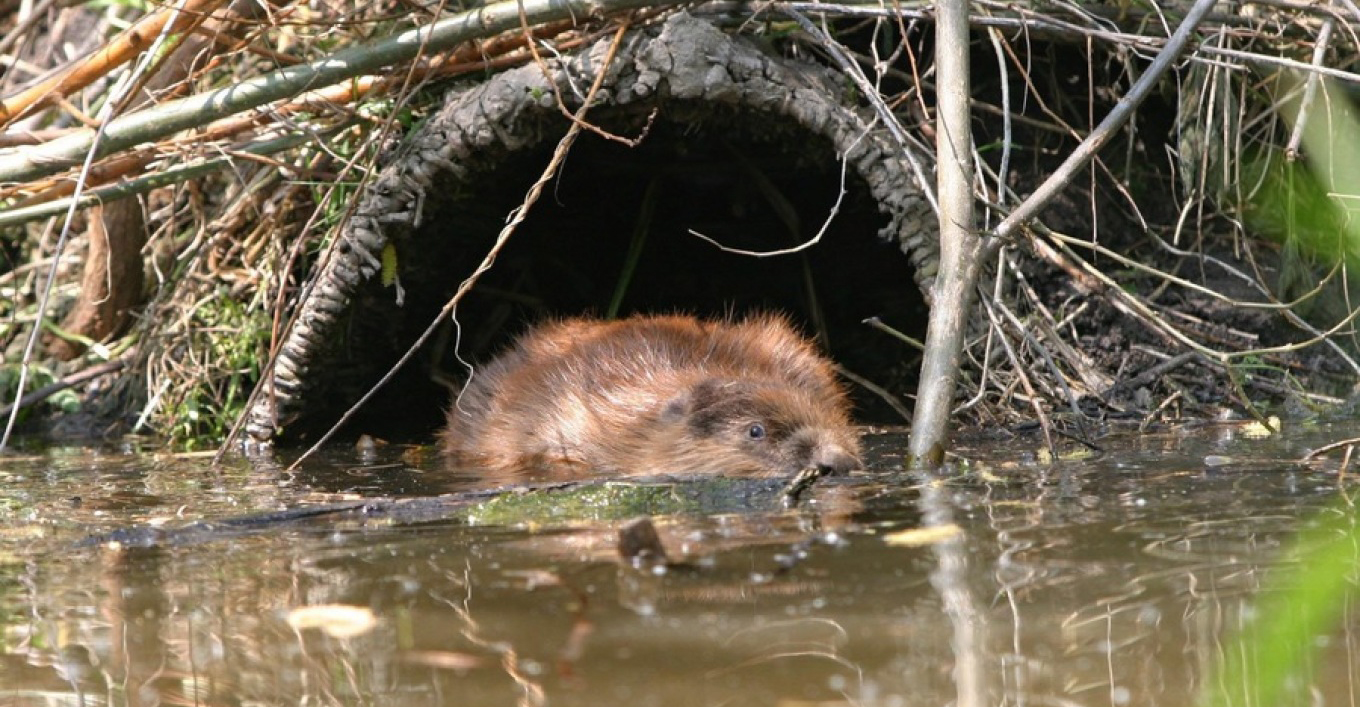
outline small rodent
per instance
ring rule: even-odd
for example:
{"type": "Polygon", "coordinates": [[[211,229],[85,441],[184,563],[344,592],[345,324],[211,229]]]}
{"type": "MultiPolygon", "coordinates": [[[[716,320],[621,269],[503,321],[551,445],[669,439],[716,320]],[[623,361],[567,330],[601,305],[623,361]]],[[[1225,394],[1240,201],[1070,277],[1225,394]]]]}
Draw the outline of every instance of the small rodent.
{"type": "Polygon", "coordinates": [[[791,475],[810,467],[838,473],[859,467],[859,439],[851,423],[847,398],[828,361],[781,316],[764,314],[737,321],[704,321],[688,316],[638,316],[621,320],[570,319],[538,325],[524,334],[504,353],[477,369],[448,412],[441,450],[458,465],[492,472],[555,473],[641,476],[694,473],[764,476],[791,475]]]}

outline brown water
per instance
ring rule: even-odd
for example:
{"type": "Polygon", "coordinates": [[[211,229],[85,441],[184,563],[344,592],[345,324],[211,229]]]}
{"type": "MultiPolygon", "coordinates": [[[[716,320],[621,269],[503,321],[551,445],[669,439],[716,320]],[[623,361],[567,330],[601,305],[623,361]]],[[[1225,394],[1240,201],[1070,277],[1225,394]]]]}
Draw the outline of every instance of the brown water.
{"type": "MultiPolygon", "coordinates": [[[[632,516],[593,497],[571,500],[577,520],[535,514],[522,523],[462,503],[435,511],[351,513],[205,529],[192,523],[366,497],[421,497],[467,484],[390,459],[365,461],[344,449],[295,473],[273,464],[235,460],[214,469],[207,461],[136,450],[59,450],[3,461],[0,506],[0,705],[947,705],[974,693],[986,705],[1191,705],[1238,627],[1253,621],[1265,587],[1301,572],[1279,558],[1300,525],[1319,515],[1344,515],[1355,478],[1339,473],[1339,455],[1299,464],[1307,450],[1360,432],[1353,426],[1290,427],[1284,437],[1255,438],[1229,426],[1106,439],[1104,453],[1047,463],[1016,444],[970,448],[949,481],[924,486],[913,478],[857,478],[816,487],[811,504],[786,512],[767,484],[733,498],[692,502],[690,512],[654,518],[675,565],[664,571],[637,570],[614,559],[614,518],[632,516]],[[956,524],[959,534],[940,541],[903,534],[926,524],[956,524]]],[[[1289,683],[1291,704],[1360,704],[1360,604],[1350,601],[1338,625],[1313,639],[1312,672],[1289,683]]],[[[876,469],[892,469],[903,437],[889,433],[872,437],[876,469]]],[[[683,486],[661,494],[686,504],[683,486]]]]}

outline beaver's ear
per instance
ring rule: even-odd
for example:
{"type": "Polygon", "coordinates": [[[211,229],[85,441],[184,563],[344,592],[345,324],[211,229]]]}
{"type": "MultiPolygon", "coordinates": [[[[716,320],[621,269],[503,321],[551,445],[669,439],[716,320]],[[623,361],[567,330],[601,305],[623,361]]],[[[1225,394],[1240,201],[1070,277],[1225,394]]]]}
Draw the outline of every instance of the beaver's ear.
{"type": "Polygon", "coordinates": [[[709,434],[723,422],[723,408],[722,403],[729,382],[720,379],[712,378],[695,383],[669,401],[663,411],[663,420],[671,422],[685,422],[699,435],[709,434]]]}
{"type": "Polygon", "coordinates": [[[681,421],[687,414],[690,407],[690,403],[691,395],[689,390],[685,390],[669,400],[662,410],[661,416],[661,420],[668,423],[681,421]]]}
{"type": "Polygon", "coordinates": [[[722,383],[716,379],[705,379],[684,389],[669,401],[663,410],[663,420],[674,421],[688,417],[692,413],[712,405],[717,400],[717,392],[722,383]]]}

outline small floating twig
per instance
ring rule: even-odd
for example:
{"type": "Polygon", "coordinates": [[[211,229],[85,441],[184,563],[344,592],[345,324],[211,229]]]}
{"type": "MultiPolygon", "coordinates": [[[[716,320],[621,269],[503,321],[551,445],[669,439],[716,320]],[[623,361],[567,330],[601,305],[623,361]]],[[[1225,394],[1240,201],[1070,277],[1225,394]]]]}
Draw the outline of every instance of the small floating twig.
{"type": "MultiPolygon", "coordinates": [[[[1360,438],[1349,438],[1322,446],[1309,452],[1301,458],[1301,461],[1306,461],[1314,459],[1329,452],[1342,447],[1349,447],[1360,444],[1360,438]]],[[[1347,451],[1346,456],[1348,460],[1351,452],[1347,451]]]]}
{"type": "Polygon", "coordinates": [[[828,473],[824,468],[813,466],[801,471],[791,479],[781,492],[785,508],[796,508],[802,494],[814,485],[817,481],[828,473]]]}

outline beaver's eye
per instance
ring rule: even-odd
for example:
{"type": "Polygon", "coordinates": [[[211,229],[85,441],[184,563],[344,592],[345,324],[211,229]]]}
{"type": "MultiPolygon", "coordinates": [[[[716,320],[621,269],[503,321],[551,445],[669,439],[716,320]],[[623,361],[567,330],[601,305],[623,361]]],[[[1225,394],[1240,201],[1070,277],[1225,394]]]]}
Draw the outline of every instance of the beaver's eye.
{"type": "Polygon", "coordinates": [[[752,440],[763,440],[766,436],[766,430],[762,424],[758,423],[754,423],[748,427],[747,433],[748,438],[752,440]]]}

